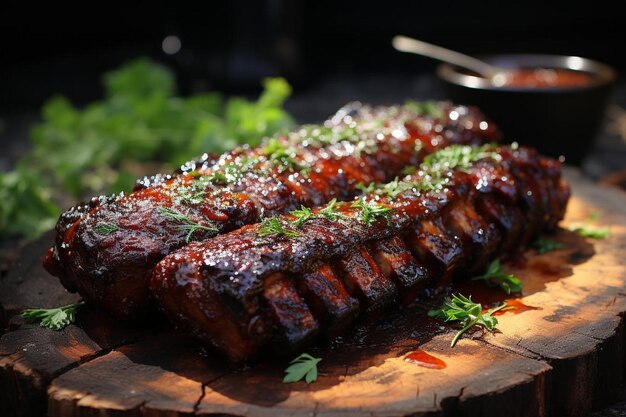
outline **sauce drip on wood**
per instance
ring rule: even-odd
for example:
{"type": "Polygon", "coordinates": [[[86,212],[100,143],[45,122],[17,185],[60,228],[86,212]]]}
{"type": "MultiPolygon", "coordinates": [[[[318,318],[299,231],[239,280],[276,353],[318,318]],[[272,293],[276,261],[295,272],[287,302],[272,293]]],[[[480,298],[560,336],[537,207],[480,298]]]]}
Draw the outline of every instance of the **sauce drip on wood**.
{"type": "Polygon", "coordinates": [[[443,369],[447,367],[446,363],[442,360],[433,356],[426,352],[420,349],[414,351],[409,353],[404,357],[404,361],[412,364],[426,368],[433,369],[443,369]]]}
{"type": "Polygon", "coordinates": [[[502,310],[498,311],[493,314],[495,316],[502,315],[506,313],[519,314],[526,311],[533,310],[541,310],[541,307],[530,306],[525,304],[519,299],[507,299],[506,301],[507,307],[502,310]]]}

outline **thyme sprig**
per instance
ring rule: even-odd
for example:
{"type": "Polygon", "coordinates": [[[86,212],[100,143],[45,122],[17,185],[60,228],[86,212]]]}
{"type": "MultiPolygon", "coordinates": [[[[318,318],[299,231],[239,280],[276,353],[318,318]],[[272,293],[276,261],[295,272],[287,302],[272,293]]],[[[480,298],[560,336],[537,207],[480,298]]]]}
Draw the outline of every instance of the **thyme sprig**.
{"type": "Polygon", "coordinates": [[[479,303],[475,303],[471,300],[471,296],[467,297],[461,294],[453,294],[452,297],[446,297],[443,303],[439,308],[430,310],[427,314],[431,317],[439,319],[446,322],[453,321],[459,321],[462,327],[455,335],[451,342],[450,347],[454,347],[462,334],[474,326],[479,326],[483,327],[489,331],[493,331],[496,327],[498,323],[497,318],[493,317],[494,313],[506,307],[506,303],[483,313],[482,305],[479,303]]]}
{"type": "Polygon", "coordinates": [[[209,232],[218,232],[219,230],[214,227],[205,226],[193,221],[188,217],[182,213],[170,208],[166,207],[159,207],[158,212],[163,216],[170,221],[178,223],[175,227],[175,229],[180,230],[184,230],[188,231],[185,240],[188,244],[191,239],[194,233],[199,230],[203,230],[209,232]]]}

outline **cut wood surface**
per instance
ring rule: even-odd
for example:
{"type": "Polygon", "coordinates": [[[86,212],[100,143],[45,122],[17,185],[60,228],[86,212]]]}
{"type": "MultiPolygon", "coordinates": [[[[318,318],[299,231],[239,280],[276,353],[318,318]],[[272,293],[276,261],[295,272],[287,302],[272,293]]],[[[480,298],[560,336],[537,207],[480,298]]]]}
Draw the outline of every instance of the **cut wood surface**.
{"type": "MultiPolygon", "coordinates": [[[[40,258],[52,239],[50,234],[25,249],[18,266],[0,281],[0,300],[6,333],[0,338],[0,416],[138,416],[216,415],[279,416],[414,416],[482,415],[487,416],[582,416],[619,398],[625,363],[623,317],[626,312],[626,194],[617,189],[594,184],[569,169],[565,172],[574,189],[563,227],[554,238],[565,245],[562,249],[542,254],[530,249],[518,266],[506,266],[524,282],[523,296],[508,300],[514,308],[499,315],[498,331],[490,334],[477,329],[465,335],[453,349],[449,345],[456,328],[426,317],[429,303],[390,313],[376,323],[371,323],[332,343],[320,343],[307,351],[321,358],[318,381],[308,386],[305,382],[282,384],[283,372],[290,358],[268,360],[245,369],[231,369],[219,358],[155,318],[154,323],[135,327],[117,322],[98,309],[86,305],[79,310],[76,323],[57,333],[25,322],[16,314],[26,307],[52,307],[75,301],[78,296],[66,293],[56,279],[41,269],[40,258]],[[612,236],[602,240],[583,238],[567,230],[568,225],[581,222],[595,227],[608,226],[612,236]],[[405,356],[418,348],[446,363],[443,369],[427,369],[405,361],[405,356]]],[[[508,298],[485,286],[462,284],[457,289],[490,307],[508,298]]]]}

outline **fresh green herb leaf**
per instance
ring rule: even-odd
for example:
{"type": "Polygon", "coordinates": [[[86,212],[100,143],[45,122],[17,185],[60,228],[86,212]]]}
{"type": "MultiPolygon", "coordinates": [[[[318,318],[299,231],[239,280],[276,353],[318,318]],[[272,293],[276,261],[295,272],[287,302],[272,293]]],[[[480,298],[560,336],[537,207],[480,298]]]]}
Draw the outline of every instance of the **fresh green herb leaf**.
{"type": "Polygon", "coordinates": [[[137,173],[137,162],[158,162],[175,167],[190,157],[206,152],[221,153],[241,144],[257,145],[264,137],[270,136],[293,125],[293,119],[280,107],[292,90],[286,81],[279,78],[265,79],[263,92],[256,102],[236,97],[224,99],[218,93],[204,93],[186,97],[175,96],[175,76],[168,68],[147,59],[137,59],[104,76],[104,98],[81,108],[75,107],[66,97],[54,97],[45,103],[42,110],[43,122],[31,131],[31,151],[18,163],[13,171],[0,174],[0,238],[15,235],[34,238],[53,227],[61,211],[55,201],[79,200],[87,194],[111,192],[114,186],[119,191],[128,189],[137,173]]]}
{"type": "Polygon", "coordinates": [[[372,182],[366,185],[362,182],[359,182],[356,186],[355,185],[356,189],[361,191],[361,193],[365,195],[373,193],[376,189],[377,185],[376,183],[372,182]]]}
{"type": "Polygon", "coordinates": [[[341,221],[346,219],[347,217],[346,215],[338,211],[337,208],[338,203],[336,198],[334,198],[321,209],[318,213],[319,216],[331,221],[341,221]]]}
{"type": "Polygon", "coordinates": [[[336,207],[338,203],[336,198],[334,198],[316,213],[307,207],[301,206],[301,209],[292,211],[289,213],[297,218],[291,223],[296,227],[301,228],[305,222],[311,219],[322,218],[332,221],[342,221],[346,219],[346,215],[336,210],[336,207]]]}
{"type": "Polygon", "coordinates": [[[561,249],[565,246],[562,243],[555,241],[544,236],[540,236],[533,244],[533,246],[537,251],[538,253],[542,254],[556,250],[561,249]]]}
{"type": "Polygon", "coordinates": [[[291,223],[298,228],[302,227],[305,222],[312,218],[314,218],[314,214],[311,209],[304,206],[300,206],[302,207],[298,210],[289,211],[296,219],[291,223]]]}
{"type": "Polygon", "coordinates": [[[280,220],[275,217],[263,219],[261,226],[258,232],[258,236],[263,236],[275,234],[278,235],[284,235],[290,237],[296,237],[300,235],[300,233],[288,227],[284,227],[280,220]]]}
{"type": "Polygon", "coordinates": [[[481,326],[485,328],[489,331],[493,331],[499,322],[492,314],[506,307],[506,302],[500,306],[483,313],[481,304],[472,302],[471,297],[466,297],[461,294],[453,294],[451,298],[447,297],[439,309],[433,309],[428,312],[429,316],[446,322],[453,321],[459,321],[462,327],[455,335],[451,342],[450,346],[454,347],[461,335],[474,326],[481,326]]]}
{"type": "Polygon", "coordinates": [[[470,279],[475,281],[480,280],[491,282],[498,285],[506,294],[522,292],[522,283],[520,279],[511,274],[504,273],[500,262],[497,258],[488,265],[486,272],[482,275],[474,277],[470,279]]]}
{"type": "Polygon", "coordinates": [[[170,208],[164,207],[159,207],[158,212],[167,219],[175,223],[179,223],[175,228],[179,230],[184,230],[188,231],[185,240],[188,244],[191,239],[193,234],[198,230],[202,230],[213,233],[217,233],[219,231],[217,228],[200,225],[199,223],[193,221],[183,214],[177,211],[170,208]]]}
{"type": "Polygon", "coordinates": [[[594,227],[583,225],[570,225],[569,230],[583,237],[587,237],[595,239],[604,239],[610,237],[611,233],[608,227],[594,227]]]}
{"type": "Polygon", "coordinates": [[[425,157],[422,166],[437,174],[443,171],[449,171],[455,169],[468,169],[476,162],[483,159],[490,158],[498,161],[501,159],[500,155],[491,151],[494,147],[488,144],[482,146],[454,145],[443,148],[425,157]]]}
{"type": "Polygon", "coordinates": [[[256,166],[260,162],[258,158],[253,157],[249,156],[243,156],[237,157],[234,161],[224,166],[224,172],[227,178],[227,182],[233,182],[237,180],[241,177],[248,172],[252,171],[254,166],[256,166]]]}
{"type": "Polygon", "coordinates": [[[55,330],[60,330],[74,322],[76,311],[83,303],[79,301],[79,303],[57,308],[47,309],[27,309],[22,312],[21,316],[30,322],[39,322],[42,327],[46,327],[55,330]]]}
{"type": "Polygon", "coordinates": [[[444,116],[443,110],[439,107],[435,101],[424,101],[406,100],[405,105],[408,109],[417,113],[417,114],[435,117],[436,118],[440,118],[444,116]]]}
{"type": "Polygon", "coordinates": [[[110,223],[100,223],[96,225],[95,229],[98,234],[103,235],[107,235],[111,233],[119,230],[119,228],[117,225],[110,223]]]}
{"type": "Polygon", "coordinates": [[[588,220],[592,221],[596,221],[598,220],[600,216],[599,212],[595,211],[591,211],[588,216],[588,220]]]}
{"type": "Polygon", "coordinates": [[[289,147],[275,138],[271,138],[263,149],[263,152],[273,166],[278,166],[289,169],[298,169],[304,176],[308,176],[309,167],[295,159],[297,151],[295,148],[289,147]]]}
{"type": "Polygon", "coordinates": [[[377,194],[386,195],[393,199],[407,191],[433,191],[442,186],[436,184],[432,181],[401,181],[396,177],[394,180],[381,186],[377,191],[377,194]]]}
{"type": "Polygon", "coordinates": [[[351,207],[360,209],[359,217],[362,222],[368,225],[374,222],[377,218],[386,216],[391,210],[391,208],[380,205],[366,203],[363,199],[360,199],[352,203],[351,207]]]}
{"type": "MultiPolygon", "coordinates": [[[[401,172],[404,175],[411,175],[417,172],[417,167],[413,166],[407,166],[403,168],[401,172]]],[[[421,143],[420,144],[422,143],[418,141],[417,143],[421,143]]]]}
{"type": "Polygon", "coordinates": [[[187,186],[182,186],[177,189],[177,193],[174,200],[177,204],[194,205],[199,204],[203,202],[206,195],[206,183],[200,179],[206,177],[201,177],[193,181],[187,186]]]}
{"type": "Polygon", "coordinates": [[[299,381],[304,378],[306,383],[309,384],[316,381],[318,376],[317,365],[322,359],[313,357],[307,353],[303,353],[291,362],[289,367],[285,371],[286,374],[283,380],[283,383],[291,383],[299,381]]]}
{"type": "Polygon", "coordinates": [[[208,176],[207,179],[210,182],[216,184],[224,184],[228,182],[228,180],[227,176],[219,172],[214,172],[208,176]]]}

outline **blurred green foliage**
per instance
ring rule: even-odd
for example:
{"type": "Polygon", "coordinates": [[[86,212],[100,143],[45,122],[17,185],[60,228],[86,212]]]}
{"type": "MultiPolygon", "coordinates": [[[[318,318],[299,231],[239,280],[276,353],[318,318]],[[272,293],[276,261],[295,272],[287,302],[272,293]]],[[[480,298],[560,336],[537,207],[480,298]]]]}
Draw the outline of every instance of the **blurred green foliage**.
{"type": "Polygon", "coordinates": [[[53,227],[61,210],[57,202],[75,201],[94,193],[128,191],[137,175],[126,168],[138,162],[162,162],[174,167],[205,152],[221,153],[240,144],[255,145],[264,137],[293,126],[293,120],[281,106],[291,92],[291,86],[282,78],[271,78],[264,80],[264,89],[256,102],[237,97],[225,98],[218,93],[203,93],[188,97],[176,97],[175,77],[167,68],[142,57],[104,76],[105,98],[81,109],[75,108],[66,97],[54,97],[44,104],[42,113],[43,121],[31,131],[32,151],[17,163],[13,171],[0,174],[0,238],[14,235],[34,238],[53,227]]]}

